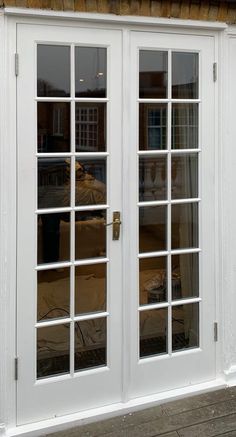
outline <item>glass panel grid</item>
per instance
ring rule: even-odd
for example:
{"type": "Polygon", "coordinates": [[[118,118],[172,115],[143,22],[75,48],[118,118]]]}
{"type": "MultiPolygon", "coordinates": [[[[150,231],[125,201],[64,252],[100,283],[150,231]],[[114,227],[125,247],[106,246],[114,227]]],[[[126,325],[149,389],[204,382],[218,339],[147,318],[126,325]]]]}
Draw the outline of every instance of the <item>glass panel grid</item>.
{"type": "MultiPolygon", "coordinates": [[[[200,203],[199,186],[200,163],[199,156],[199,117],[195,119],[194,123],[190,113],[184,112],[187,116],[187,126],[194,125],[194,128],[197,133],[197,141],[191,142],[190,139],[191,132],[189,131],[185,141],[181,147],[172,149],[172,138],[173,134],[172,121],[172,110],[173,106],[180,102],[184,110],[191,107],[192,101],[200,109],[199,88],[199,82],[197,78],[197,86],[190,97],[187,96],[188,91],[182,91],[187,95],[183,98],[181,89],[179,92],[179,99],[172,95],[172,61],[173,51],[168,50],[168,93],[166,102],[167,106],[167,149],[164,154],[167,155],[167,199],[154,202],[150,202],[150,199],[144,199],[138,204],[139,208],[147,206],[167,205],[167,246],[165,251],[140,253],[139,260],[167,255],[167,301],[168,309],[167,338],[168,348],[166,353],[172,355],[173,330],[172,313],[175,307],[174,302],[184,298],[184,307],[199,298],[199,261],[197,261],[197,271],[195,271],[195,278],[197,283],[194,291],[187,291],[190,281],[186,279],[191,270],[191,265],[189,271],[185,272],[185,279],[184,283],[180,281],[178,272],[172,271],[172,263],[174,254],[182,254],[199,257],[199,244],[188,249],[172,248],[172,234],[171,230],[172,224],[172,205],[176,203],[181,210],[181,205],[196,203],[198,209],[197,218],[199,218],[200,203]],[[185,172],[180,179],[180,173],[175,172],[174,164],[178,164],[179,168],[184,166],[185,172]],[[172,186],[179,178],[179,194],[175,186],[175,191],[172,196],[172,186]],[[194,155],[195,161],[190,157],[193,151],[197,152],[194,155]],[[191,170],[195,173],[191,176],[191,170]],[[194,184],[190,188],[189,184],[194,184]],[[185,161],[182,160],[186,157],[185,161]]],[[[155,160],[159,156],[163,155],[164,151],[158,149],[150,151],[143,150],[143,146],[139,140],[140,148],[138,152],[139,159],[150,156],[155,160]]],[[[144,305],[139,307],[139,312],[148,311],[163,307],[167,304],[147,302],[148,306],[144,305]]],[[[164,100],[155,96],[152,100],[149,95],[148,104],[149,106],[153,101],[155,105],[163,104],[164,100]]],[[[144,98],[139,98],[137,103],[139,108],[146,103],[144,98]]],[[[142,132],[142,127],[139,125],[139,132],[142,132]]],[[[194,347],[198,347],[198,341],[196,341],[194,347]]],[[[173,348],[177,349],[176,342],[173,348]]],[[[181,261],[181,266],[185,264],[181,261]]]]}
{"type": "MultiPolygon", "coordinates": [[[[105,107],[109,99],[105,93],[104,98],[93,98],[85,97],[79,98],[75,96],[75,44],[67,44],[67,65],[64,70],[71,72],[66,77],[66,94],[59,91],[55,93],[47,83],[45,94],[40,81],[40,93],[35,99],[35,103],[40,110],[38,121],[37,149],[35,155],[37,163],[45,159],[50,163],[59,160],[67,166],[70,160],[67,176],[70,180],[70,187],[67,193],[60,193],[60,202],[55,205],[55,196],[51,195],[52,205],[48,200],[44,205],[42,201],[36,208],[36,223],[39,216],[40,223],[48,217],[56,217],[59,224],[58,233],[62,235],[61,222],[67,227],[67,254],[65,259],[59,257],[63,247],[61,240],[57,251],[59,255],[55,254],[44,261],[42,243],[38,247],[38,263],[36,267],[36,274],[44,278],[45,284],[41,282],[40,289],[38,286],[38,306],[47,293],[46,299],[49,303],[49,314],[41,312],[39,306],[37,310],[39,323],[35,322],[36,336],[38,340],[39,361],[37,367],[36,378],[52,377],[64,373],[73,376],[75,369],[83,370],[78,361],[78,352],[75,357],[75,349],[76,343],[75,333],[77,324],[100,324],[99,319],[104,320],[105,326],[109,315],[106,311],[106,303],[99,303],[100,307],[99,314],[91,307],[87,321],[80,322],[80,316],[76,315],[75,306],[75,281],[76,266],[88,264],[99,266],[103,261],[108,268],[109,260],[103,256],[99,259],[83,260],[75,260],[75,232],[76,214],[83,214],[92,209],[93,205],[86,205],[76,208],[76,164],[83,153],[76,152],[76,134],[82,144],[89,152],[89,157],[97,161],[100,157],[108,155],[103,146],[96,152],[95,141],[100,141],[103,145],[106,138],[106,110],[102,119],[104,123],[104,130],[98,139],[98,107],[96,102],[100,100],[99,107],[105,107]],[[58,352],[50,361],[43,349],[50,347],[49,341],[58,343],[58,352]],[[66,343],[66,353],[61,355],[60,349],[59,330],[66,343]],[[82,109],[76,112],[76,102],[83,101],[86,112],[86,121],[82,109]],[[61,307],[56,310],[57,297],[62,300],[61,307]],[[60,356],[64,355],[65,360],[60,362],[60,356]],[[55,272],[54,277],[50,278],[51,272],[55,272]],[[66,286],[67,293],[64,297],[64,290],[66,286]],[[63,272],[67,272],[65,281],[63,272]],[[54,283],[55,293],[51,287],[54,283]],[[62,313],[65,309],[66,313],[64,317],[62,313]],[[75,129],[79,122],[80,128],[75,129]],[[52,117],[47,124],[48,117],[52,117]],[[48,359],[48,363],[43,361],[48,359]]],[[[99,365],[106,365],[106,334],[104,338],[105,344],[102,350],[99,365]]],[[[94,204],[94,210],[99,214],[99,210],[110,208],[105,199],[101,206],[94,204]]],[[[106,85],[106,71],[100,70],[96,81],[103,81],[106,85]]],[[[91,368],[91,356],[95,357],[97,353],[90,351],[85,368],[91,368]]],[[[60,46],[50,45],[49,49],[58,51],[60,46]]],[[[43,48],[41,44],[38,50],[42,52],[43,48]]],[[[47,227],[50,235],[50,221],[47,227]]],[[[93,174],[89,180],[94,181],[93,174]]],[[[93,357],[94,362],[96,367],[96,361],[93,357]]],[[[59,237],[54,235],[54,239],[59,237]]]]}

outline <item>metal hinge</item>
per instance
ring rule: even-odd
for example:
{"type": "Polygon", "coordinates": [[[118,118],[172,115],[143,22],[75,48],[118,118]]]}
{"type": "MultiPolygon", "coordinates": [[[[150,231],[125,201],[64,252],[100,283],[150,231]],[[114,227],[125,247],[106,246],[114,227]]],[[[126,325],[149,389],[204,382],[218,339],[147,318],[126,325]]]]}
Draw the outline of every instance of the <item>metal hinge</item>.
{"type": "Polygon", "coordinates": [[[213,64],[213,81],[216,82],[217,80],[217,64],[215,61],[213,64]]]}
{"type": "Polygon", "coordinates": [[[18,76],[19,74],[19,57],[18,53],[15,53],[15,76],[18,76]]]}
{"type": "Polygon", "coordinates": [[[214,341],[217,342],[218,340],[218,323],[216,322],[214,322],[214,341]]]}
{"type": "Polygon", "coordinates": [[[18,378],[18,358],[19,357],[15,358],[14,363],[14,378],[17,382],[18,378]]]}

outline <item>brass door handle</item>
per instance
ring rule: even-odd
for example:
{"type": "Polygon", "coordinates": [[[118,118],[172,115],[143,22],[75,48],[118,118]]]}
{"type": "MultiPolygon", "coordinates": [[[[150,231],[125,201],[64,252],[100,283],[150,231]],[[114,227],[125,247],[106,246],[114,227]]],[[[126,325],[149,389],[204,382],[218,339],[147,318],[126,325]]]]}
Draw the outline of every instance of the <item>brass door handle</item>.
{"type": "Polygon", "coordinates": [[[113,221],[110,223],[105,224],[105,226],[113,226],[113,240],[119,240],[120,232],[120,226],[122,222],[121,223],[120,216],[120,211],[114,211],[113,214],[113,221]]]}

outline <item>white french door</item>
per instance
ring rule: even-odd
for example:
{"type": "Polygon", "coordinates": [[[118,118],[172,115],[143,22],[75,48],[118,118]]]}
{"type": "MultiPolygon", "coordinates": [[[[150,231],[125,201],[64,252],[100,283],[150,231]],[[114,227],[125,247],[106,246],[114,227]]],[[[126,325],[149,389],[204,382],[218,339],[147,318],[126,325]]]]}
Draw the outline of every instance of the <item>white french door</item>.
{"type": "Polygon", "coordinates": [[[215,313],[214,268],[214,110],[214,84],[212,80],[212,65],[214,61],[214,42],[212,38],[188,35],[144,32],[130,32],[129,47],[122,47],[122,30],[23,24],[18,26],[17,49],[20,61],[20,71],[17,80],[18,140],[18,274],[17,307],[19,378],[17,385],[17,423],[22,424],[110,404],[213,379],[215,375],[215,350],[213,332],[215,313]],[[124,107],[122,96],[124,89],[130,89],[124,100],[129,107],[124,107]],[[127,262],[122,270],[122,254],[127,262]],[[128,48],[130,56],[124,60],[128,48]]]}

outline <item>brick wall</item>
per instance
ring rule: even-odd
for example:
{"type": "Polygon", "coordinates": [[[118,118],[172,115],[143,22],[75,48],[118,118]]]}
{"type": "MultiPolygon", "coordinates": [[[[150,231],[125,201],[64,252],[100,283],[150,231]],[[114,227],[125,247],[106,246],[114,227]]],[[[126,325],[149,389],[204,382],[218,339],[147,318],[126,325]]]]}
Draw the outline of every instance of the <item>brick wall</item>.
{"type": "Polygon", "coordinates": [[[230,0],[226,1],[220,0],[180,0],[176,1],[172,0],[0,0],[0,6],[14,6],[30,8],[50,9],[52,10],[67,11],[109,13],[120,15],[135,15],[159,17],[169,17],[185,19],[219,21],[225,21],[229,23],[236,23],[236,0],[230,0]]]}

